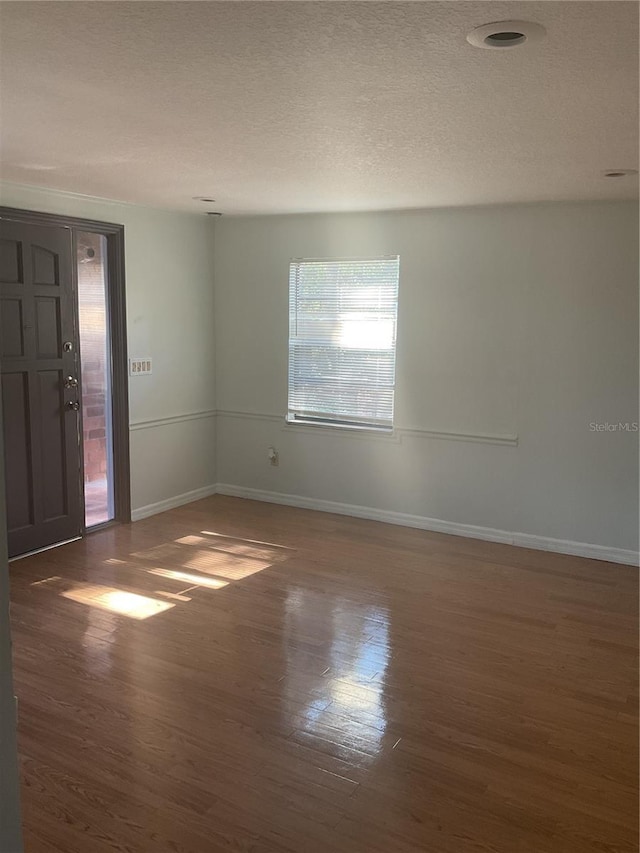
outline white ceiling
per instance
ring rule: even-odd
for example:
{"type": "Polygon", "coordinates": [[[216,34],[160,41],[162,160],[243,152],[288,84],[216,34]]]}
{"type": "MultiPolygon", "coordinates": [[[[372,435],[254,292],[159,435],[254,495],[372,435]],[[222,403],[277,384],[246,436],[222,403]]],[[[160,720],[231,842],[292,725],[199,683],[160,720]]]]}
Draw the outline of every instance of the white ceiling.
{"type": "Polygon", "coordinates": [[[1,2],[1,154],[3,180],[176,209],[205,210],[192,196],[212,194],[225,214],[388,209],[545,200],[636,198],[637,178],[605,179],[600,173],[607,168],[638,168],[638,5],[634,2],[579,2],[81,2],[1,2]],[[543,23],[549,33],[545,41],[507,51],[479,50],[465,43],[469,28],[508,17],[543,23]]]}

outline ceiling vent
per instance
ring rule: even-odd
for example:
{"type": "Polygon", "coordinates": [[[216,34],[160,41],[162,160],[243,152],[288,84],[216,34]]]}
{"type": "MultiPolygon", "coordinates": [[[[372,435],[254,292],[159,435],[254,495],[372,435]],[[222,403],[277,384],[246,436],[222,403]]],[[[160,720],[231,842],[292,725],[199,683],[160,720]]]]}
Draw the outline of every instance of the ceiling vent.
{"type": "Polygon", "coordinates": [[[536,23],[523,21],[501,21],[484,25],[471,30],[467,35],[467,41],[472,45],[479,48],[503,50],[519,47],[532,42],[541,40],[546,34],[545,28],[536,23]]]}

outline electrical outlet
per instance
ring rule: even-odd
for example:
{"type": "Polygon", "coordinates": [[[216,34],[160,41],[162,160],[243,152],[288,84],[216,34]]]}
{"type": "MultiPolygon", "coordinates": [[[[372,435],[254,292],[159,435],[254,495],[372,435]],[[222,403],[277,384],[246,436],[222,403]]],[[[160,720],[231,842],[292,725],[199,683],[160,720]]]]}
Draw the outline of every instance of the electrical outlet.
{"type": "Polygon", "coordinates": [[[129,376],[148,375],[152,373],[152,360],[150,356],[145,358],[129,358],[129,376]]]}
{"type": "Polygon", "coordinates": [[[279,456],[278,452],[275,447],[271,446],[268,449],[268,458],[272,466],[279,466],[279,456]]]}

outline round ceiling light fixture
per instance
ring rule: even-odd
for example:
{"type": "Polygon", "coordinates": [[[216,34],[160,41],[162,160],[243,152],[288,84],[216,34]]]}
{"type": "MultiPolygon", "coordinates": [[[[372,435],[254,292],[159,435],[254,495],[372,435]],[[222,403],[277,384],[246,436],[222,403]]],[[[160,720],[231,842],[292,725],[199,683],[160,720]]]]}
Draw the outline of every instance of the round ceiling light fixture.
{"type": "Polygon", "coordinates": [[[466,37],[468,42],[472,45],[479,48],[504,50],[522,46],[527,43],[541,40],[546,34],[544,27],[537,23],[511,20],[489,23],[471,30],[466,37]]]}
{"type": "Polygon", "coordinates": [[[623,177],[637,175],[639,170],[633,169],[610,169],[603,172],[603,176],[609,178],[619,178],[623,177]]]}
{"type": "Polygon", "coordinates": [[[205,196],[195,196],[197,197],[192,197],[194,201],[199,201],[203,203],[215,203],[215,199],[211,197],[205,196]]]}

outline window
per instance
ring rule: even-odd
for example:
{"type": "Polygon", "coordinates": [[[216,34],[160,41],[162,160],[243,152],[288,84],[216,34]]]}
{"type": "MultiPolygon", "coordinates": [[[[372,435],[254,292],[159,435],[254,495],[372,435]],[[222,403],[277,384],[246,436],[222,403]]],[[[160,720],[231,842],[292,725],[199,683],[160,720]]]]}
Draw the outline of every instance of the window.
{"type": "Polygon", "coordinates": [[[393,426],[396,332],[399,262],[398,256],[361,259],[305,259],[292,261],[290,265],[290,305],[288,421],[391,430],[393,426]]]}

